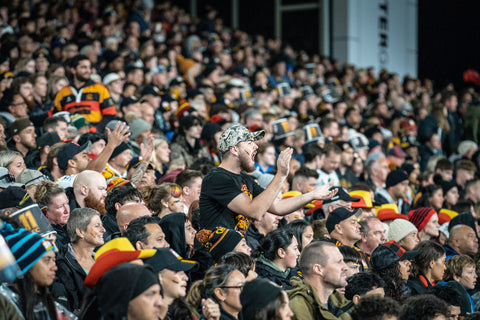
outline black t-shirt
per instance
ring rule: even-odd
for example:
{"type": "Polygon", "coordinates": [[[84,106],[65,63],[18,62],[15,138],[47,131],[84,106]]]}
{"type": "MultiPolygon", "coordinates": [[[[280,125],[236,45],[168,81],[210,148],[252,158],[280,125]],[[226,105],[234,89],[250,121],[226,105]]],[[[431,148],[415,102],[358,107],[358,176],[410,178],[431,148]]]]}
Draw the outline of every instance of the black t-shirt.
{"type": "Polygon", "coordinates": [[[261,193],[264,189],[260,187],[252,177],[245,173],[236,174],[222,168],[216,167],[209,172],[203,180],[199,202],[200,208],[200,227],[203,229],[213,230],[217,226],[233,229],[245,234],[249,224],[249,220],[242,214],[231,211],[227,206],[236,196],[242,192],[246,194],[252,199],[261,193]]]}

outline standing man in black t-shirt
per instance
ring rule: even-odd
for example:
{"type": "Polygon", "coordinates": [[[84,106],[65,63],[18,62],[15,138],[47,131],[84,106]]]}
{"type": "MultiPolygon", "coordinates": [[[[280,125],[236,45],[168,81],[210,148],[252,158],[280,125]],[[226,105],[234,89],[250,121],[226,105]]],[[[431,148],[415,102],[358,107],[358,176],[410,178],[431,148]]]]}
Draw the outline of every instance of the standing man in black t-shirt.
{"type": "Polygon", "coordinates": [[[245,234],[249,224],[249,219],[260,219],[266,211],[282,216],[290,213],[302,207],[313,200],[325,200],[331,198],[337,190],[329,191],[331,184],[318,187],[312,191],[299,196],[283,199],[277,197],[289,171],[289,164],[293,150],[288,148],[281,152],[277,161],[277,173],[266,189],[261,188],[250,175],[246,174],[254,171],[254,160],[258,146],[255,142],[263,138],[265,131],[251,132],[241,125],[235,125],[228,128],[222,133],[219,143],[219,149],[222,159],[221,164],[209,172],[203,180],[200,197],[200,228],[212,230],[218,226],[234,229],[245,234]]]}

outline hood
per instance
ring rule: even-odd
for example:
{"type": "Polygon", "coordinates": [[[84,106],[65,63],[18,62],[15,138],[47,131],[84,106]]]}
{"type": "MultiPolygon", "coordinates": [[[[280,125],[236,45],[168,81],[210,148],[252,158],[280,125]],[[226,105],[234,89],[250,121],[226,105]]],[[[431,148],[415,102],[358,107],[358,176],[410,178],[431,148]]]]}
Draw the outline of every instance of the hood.
{"type": "Polygon", "coordinates": [[[179,254],[185,258],[189,257],[185,237],[185,222],[187,218],[184,213],[171,213],[162,218],[159,224],[162,228],[163,232],[165,233],[165,237],[171,248],[175,250],[179,254]]]}

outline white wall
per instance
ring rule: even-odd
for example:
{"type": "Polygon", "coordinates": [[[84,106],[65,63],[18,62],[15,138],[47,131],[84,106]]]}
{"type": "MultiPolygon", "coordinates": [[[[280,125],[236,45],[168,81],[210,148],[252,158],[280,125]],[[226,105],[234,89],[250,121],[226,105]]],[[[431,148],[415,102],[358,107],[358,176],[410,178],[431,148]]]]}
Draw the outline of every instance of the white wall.
{"type": "Polygon", "coordinates": [[[417,35],[418,31],[417,14],[417,0],[333,0],[333,31],[332,44],[333,56],[343,63],[345,62],[354,64],[359,67],[366,67],[373,66],[377,74],[383,67],[392,72],[396,72],[401,76],[408,74],[417,77],[417,58],[418,54],[417,35]]]}

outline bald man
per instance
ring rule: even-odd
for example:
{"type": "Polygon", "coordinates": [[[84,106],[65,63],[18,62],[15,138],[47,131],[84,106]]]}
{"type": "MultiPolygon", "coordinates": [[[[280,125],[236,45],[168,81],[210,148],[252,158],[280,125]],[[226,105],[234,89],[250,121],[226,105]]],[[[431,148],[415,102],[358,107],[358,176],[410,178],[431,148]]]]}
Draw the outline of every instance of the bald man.
{"type": "Polygon", "coordinates": [[[137,203],[128,203],[119,208],[117,215],[117,223],[121,234],[123,237],[124,232],[127,228],[130,222],[140,217],[145,216],[151,216],[151,213],[145,205],[137,203]]]}
{"type": "Polygon", "coordinates": [[[74,181],[73,186],[73,191],[76,203],[76,207],[82,207],[80,208],[88,207],[97,210],[102,216],[105,212],[105,199],[107,192],[106,193],[107,186],[106,181],[102,174],[98,172],[89,170],[85,170],[77,175],[74,181]]]}
{"type": "Polygon", "coordinates": [[[456,225],[450,230],[448,242],[447,246],[445,247],[446,251],[447,259],[455,255],[461,255],[465,254],[473,257],[478,251],[478,240],[476,236],[475,232],[470,226],[464,225],[456,225]]]}

